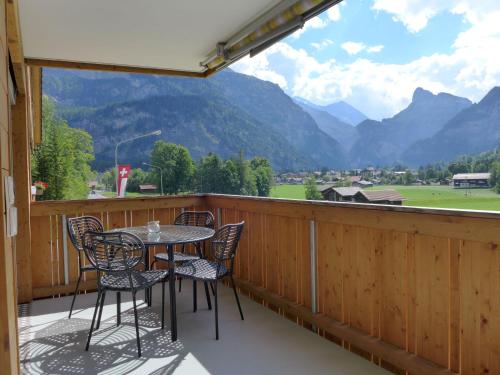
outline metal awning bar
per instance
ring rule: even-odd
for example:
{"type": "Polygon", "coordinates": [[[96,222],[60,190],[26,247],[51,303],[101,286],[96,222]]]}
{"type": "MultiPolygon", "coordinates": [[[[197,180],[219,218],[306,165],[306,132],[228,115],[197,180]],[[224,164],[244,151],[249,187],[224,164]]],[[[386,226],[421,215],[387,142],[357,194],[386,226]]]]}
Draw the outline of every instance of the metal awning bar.
{"type": "Polygon", "coordinates": [[[301,0],[295,2],[262,25],[251,31],[244,37],[240,38],[241,32],[226,42],[219,43],[218,47],[212,55],[200,64],[210,70],[219,70],[234,62],[249,53],[253,56],[268,47],[302,27],[305,22],[321,13],[330,7],[339,3],[343,0],[301,0]],[[241,39],[235,43],[232,41],[241,39]],[[223,45],[223,51],[220,50],[223,45]]]}

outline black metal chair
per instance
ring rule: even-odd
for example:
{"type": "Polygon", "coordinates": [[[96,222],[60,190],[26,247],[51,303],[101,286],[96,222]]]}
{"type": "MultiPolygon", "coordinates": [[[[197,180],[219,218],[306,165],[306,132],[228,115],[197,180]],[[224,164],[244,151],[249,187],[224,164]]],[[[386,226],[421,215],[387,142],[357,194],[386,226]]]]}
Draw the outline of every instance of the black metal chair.
{"type": "MultiPolygon", "coordinates": [[[[195,226],[200,226],[215,229],[215,220],[213,214],[209,211],[185,211],[177,216],[174,221],[174,225],[195,226]]],[[[185,245],[182,245],[180,252],[174,252],[174,262],[185,262],[199,259],[204,257],[201,243],[195,244],[197,255],[185,254],[185,245]]],[[[154,264],[158,261],[168,262],[168,253],[159,253],[155,255],[155,259],[151,265],[151,270],[154,264]]],[[[194,311],[196,312],[197,309],[196,282],[193,282],[193,288],[194,311]]],[[[208,290],[208,284],[204,283],[205,290],[208,308],[211,310],[211,302],[208,290]]],[[[179,278],[179,292],[181,292],[182,286],[182,278],[179,278]]]]}
{"type": "MultiPolygon", "coordinates": [[[[195,226],[200,226],[214,229],[215,225],[214,215],[209,211],[185,211],[176,217],[174,221],[174,225],[195,226]]],[[[201,249],[201,244],[196,244],[197,255],[185,254],[185,245],[182,245],[181,252],[174,252],[174,262],[183,262],[195,260],[203,257],[201,249]]],[[[157,253],[151,266],[151,269],[157,261],[162,261],[169,262],[168,253],[157,253]]],[[[179,283],[179,292],[181,287],[179,283]]]]}
{"type": "Polygon", "coordinates": [[[132,293],[138,354],[141,358],[141,350],[136,300],[136,294],[138,290],[149,288],[158,282],[162,282],[162,316],[161,328],[164,329],[164,309],[165,283],[168,270],[154,270],[144,271],[136,269],[136,265],[140,264],[146,250],[142,241],[136,236],[130,233],[122,232],[85,232],[83,241],[83,245],[86,256],[97,271],[98,276],[97,280],[98,294],[92,321],[85,350],[88,351],[98,310],[100,310],[97,325],[99,327],[106,291],[128,292],[132,293]]]}
{"type": "Polygon", "coordinates": [[[92,264],[88,264],[84,265],[83,260],[83,236],[86,231],[103,232],[103,224],[98,218],[91,216],[82,216],[80,217],[69,218],[67,221],[67,227],[70,239],[74,247],[78,254],[79,275],[73,297],[69,314],[69,318],[71,318],[72,312],[83,274],[90,271],[96,271],[92,264]]]}
{"type": "Polygon", "coordinates": [[[236,224],[229,224],[222,227],[216,232],[211,242],[211,248],[214,257],[214,261],[210,261],[206,259],[200,259],[189,262],[176,268],[176,274],[184,278],[188,278],[205,282],[211,282],[214,288],[215,308],[215,317],[216,339],[219,340],[218,319],[218,308],[217,281],[225,277],[229,277],[230,279],[242,321],[244,318],[240,303],[232,275],[235,255],[244,225],[244,222],[236,224]]]}

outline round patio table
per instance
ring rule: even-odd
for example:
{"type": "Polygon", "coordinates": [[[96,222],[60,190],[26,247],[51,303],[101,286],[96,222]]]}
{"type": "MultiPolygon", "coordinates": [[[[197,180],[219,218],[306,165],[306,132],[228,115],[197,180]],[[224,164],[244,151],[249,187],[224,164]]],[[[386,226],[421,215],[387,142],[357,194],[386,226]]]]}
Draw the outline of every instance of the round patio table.
{"type": "MultiPolygon", "coordinates": [[[[175,225],[160,225],[160,231],[157,233],[149,233],[147,226],[140,226],[115,229],[113,231],[122,231],[134,234],[141,239],[145,246],[146,250],[145,266],[147,270],[150,267],[149,248],[155,246],[166,246],[169,260],[169,291],[170,297],[171,335],[172,341],[177,341],[177,335],[176,304],[175,281],[175,261],[171,261],[174,259],[174,245],[196,243],[209,239],[215,234],[214,230],[206,227],[175,225]]],[[[147,292],[148,305],[151,297],[147,292]]]]}

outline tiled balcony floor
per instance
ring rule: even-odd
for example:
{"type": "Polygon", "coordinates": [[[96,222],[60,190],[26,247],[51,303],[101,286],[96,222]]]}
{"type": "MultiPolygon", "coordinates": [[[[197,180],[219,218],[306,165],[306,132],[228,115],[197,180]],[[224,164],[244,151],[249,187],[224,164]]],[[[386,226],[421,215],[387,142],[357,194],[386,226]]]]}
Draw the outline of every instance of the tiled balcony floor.
{"type": "Polygon", "coordinates": [[[21,368],[24,374],[236,374],[387,374],[384,370],[301,327],[243,296],[241,298],[246,321],[240,320],[235,300],[230,289],[221,286],[219,306],[220,340],[215,341],[214,318],[213,312],[207,309],[202,285],[198,286],[198,313],[192,313],[191,282],[184,280],[182,293],[178,294],[177,304],[179,340],[173,344],[170,340],[168,310],[165,330],[160,330],[160,286],[155,286],[153,308],[148,308],[140,301],[139,314],[142,350],[142,358],[137,357],[132,307],[130,294],[122,294],[122,326],[116,327],[114,293],[108,293],[100,329],[93,337],[89,352],[83,351],[91,320],[96,297],[95,292],[78,296],[72,320],[67,318],[71,297],[40,300],[21,306],[19,320],[21,368]]]}

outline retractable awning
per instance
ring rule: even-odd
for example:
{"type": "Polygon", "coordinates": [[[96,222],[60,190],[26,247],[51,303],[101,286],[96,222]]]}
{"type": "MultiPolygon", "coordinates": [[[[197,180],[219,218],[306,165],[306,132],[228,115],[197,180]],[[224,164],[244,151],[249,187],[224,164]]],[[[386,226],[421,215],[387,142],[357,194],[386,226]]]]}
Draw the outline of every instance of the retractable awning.
{"type": "Polygon", "coordinates": [[[19,14],[24,54],[28,65],[68,67],[99,70],[130,71],[163,74],[172,74],[205,77],[246,55],[257,53],[283,37],[303,26],[304,22],[342,0],[250,0],[213,0],[209,1],[191,0],[176,1],[154,0],[145,1],[129,0],[46,0],[19,0],[19,14]]]}

